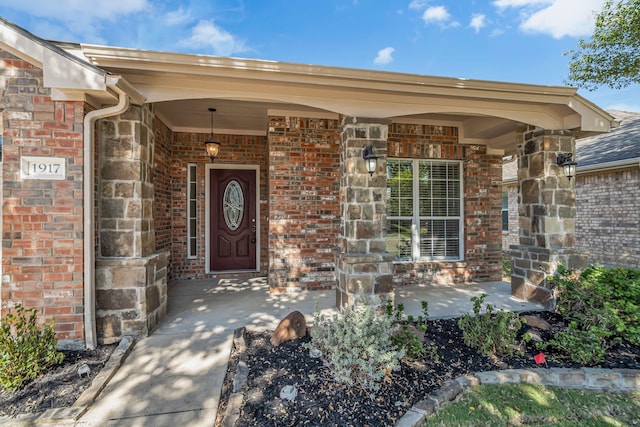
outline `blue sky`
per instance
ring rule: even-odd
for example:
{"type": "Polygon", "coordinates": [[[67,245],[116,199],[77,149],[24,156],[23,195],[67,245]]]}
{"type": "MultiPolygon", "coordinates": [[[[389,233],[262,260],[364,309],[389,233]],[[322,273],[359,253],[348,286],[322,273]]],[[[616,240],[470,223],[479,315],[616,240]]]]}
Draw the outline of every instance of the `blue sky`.
{"type": "MultiPolygon", "coordinates": [[[[0,0],[0,10],[3,17],[46,39],[153,50],[227,56],[463,78],[549,85],[564,85],[568,72],[568,57],[564,53],[576,47],[579,37],[587,37],[593,32],[593,11],[601,9],[604,0],[285,0],[187,0],[183,1],[151,0],[0,0]]],[[[581,90],[581,94],[602,108],[640,111],[640,84],[619,91],[603,87],[593,92],[581,90]]]]}

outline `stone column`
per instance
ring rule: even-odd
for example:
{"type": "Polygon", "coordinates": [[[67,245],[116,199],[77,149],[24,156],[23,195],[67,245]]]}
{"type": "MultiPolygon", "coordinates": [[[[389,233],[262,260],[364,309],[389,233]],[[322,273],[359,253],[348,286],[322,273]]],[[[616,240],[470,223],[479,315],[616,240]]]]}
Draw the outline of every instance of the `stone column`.
{"type": "Polygon", "coordinates": [[[570,269],[582,269],[586,264],[586,256],[575,248],[575,220],[576,212],[574,179],[570,180],[564,175],[561,167],[557,166],[556,160],[558,153],[575,152],[575,141],[573,133],[569,131],[553,131],[531,128],[521,134],[518,149],[518,182],[519,244],[511,246],[512,262],[512,294],[520,298],[541,303],[548,307],[554,305],[554,296],[548,278],[556,273],[559,265],[563,265],[570,269]]]}
{"type": "Polygon", "coordinates": [[[386,226],[386,168],[388,127],[391,120],[345,117],[342,123],[340,139],[341,159],[340,199],[341,205],[341,246],[337,261],[338,285],[336,291],[336,306],[352,305],[361,292],[377,304],[393,297],[392,266],[393,255],[386,252],[385,230],[386,226]],[[368,145],[372,145],[378,158],[376,171],[371,177],[367,171],[362,156],[362,148],[368,145]]]}
{"type": "Polygon", "coordinates": [[[151,169],[153,165],[154,145],[152,126],[153,114],[147,106],[132,106],[122,115],[101,120],[98,125],[99,163],[98,169],[99,194],[97,208],[99,245],[96,262],[96,286],[97,328],[99,340],[103,343],[118,341],[122,335],[146,336],[166,313],[167,297],[167,274],[168,252],[155,253],[155,233],[152,208],[154,195],[151,169]]]}

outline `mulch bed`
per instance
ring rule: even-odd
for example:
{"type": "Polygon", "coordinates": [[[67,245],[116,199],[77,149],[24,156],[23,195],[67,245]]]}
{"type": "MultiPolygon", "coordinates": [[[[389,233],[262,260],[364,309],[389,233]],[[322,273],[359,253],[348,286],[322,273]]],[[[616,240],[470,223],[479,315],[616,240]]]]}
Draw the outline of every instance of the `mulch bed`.
{"type": "MultiPolygon", "coordinates": [[[[393,426],[411,406],[442,386],[444,382],[462,375],[485,371],[504,369],[523,369],[537,367],[533,356],[541,352],[532,344],[528,345],[523,356],[500,358],[480,355],[463,343],[462,334],[457,325],[457,319],[429,320],[424,342],[425,346],[433,346],[437,349],[438,359],[428,357],[412,362],[403,361],[401,369],[392,373],[391,378],[378,392],[372,393],[346,387],[332,380],[329,371],[320,359],[311,358],[305,344],[311,341],[309,336],[274,347],[269,342],[271,332],[259,333],[247,331],[247,350],[232,354],[223,388],[216,426],[220,425],[231,393],[233,377],[239,360],[244,360],[249,367],[249,375],[247,380],[242,408],[236,427],[253,426],[322,426],[329,425],[352,426],[393,426]],[[287,385],[294,385],[298,391],[297,397],[292,401],[280,399],[280,391],[287,385]]],[[[612,348],[605,361],[595,366],[605,368],[623,368],[640,369],[640,347],[619,344],[612,348]]],[[[548,321],[553,326],[550,332],[536,330],[543,340],[550,339],[554,331],[564,326],[561,316],[551,312],[531,313],[548,321]]],[[[547,367],[583,367],[546,351],[547,367]]],[[[526,332],[530,327],[524,326],[521,332],[526,332]]]]}
{"type": "Polygon", "coordinates": [[[95,377],[105,365],[116,346],[115,345],[100,346],[93,350],[67,351],[62,351],[65,356],[63,362],[47,371],[44,375],[29,382],[16,391],[7,392],[0,389],[0,416],[14,416],[20,414],[40,413],[49,409],[67,407],[72,406],[84,390],[88,388],[95,377]],[[78,368],[85,363],[90,369],[90,373],[81,377],[78,373],[78,368]]]}

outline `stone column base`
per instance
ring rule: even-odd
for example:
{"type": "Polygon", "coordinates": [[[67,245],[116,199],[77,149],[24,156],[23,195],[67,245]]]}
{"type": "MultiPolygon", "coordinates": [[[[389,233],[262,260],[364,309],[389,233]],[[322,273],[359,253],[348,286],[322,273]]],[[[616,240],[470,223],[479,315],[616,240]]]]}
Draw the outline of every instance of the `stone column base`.
{"type": "Polygon", "coordinates": [[[123,335],[143,337],[148,336],[166,314],[167,308],[167,288],[168,276],[167,269],[169,257],[169,251],[165,251],[139,258],[96,258],[96,325],[99,344],[107,344],[118,342],[123,335]]]}
{"type": "Polygon", "coordinates": [[[533,247],[517,245],[512,245],[510,249],[512,257],[512,270],[511,281],[512,295],[521,299],[541,304],[548,308],[555,308],[555,295],[548,277],[556,274],[559,264],[571,270],[581,270],[587,266],[587,254],[574,248],[568,249],[554,249],[533,247]]]}
{"type": "Polygon", "coordinates": [[[394,256],[389,253],[367,254],[351,254],[341,253],[337,258],[338,281],[336,289],[336,306],[340,308],[346,305],[353,306],[361,295],[377,305],[385,304],[387,300],[394,300],[392,263],[394,256]]]}

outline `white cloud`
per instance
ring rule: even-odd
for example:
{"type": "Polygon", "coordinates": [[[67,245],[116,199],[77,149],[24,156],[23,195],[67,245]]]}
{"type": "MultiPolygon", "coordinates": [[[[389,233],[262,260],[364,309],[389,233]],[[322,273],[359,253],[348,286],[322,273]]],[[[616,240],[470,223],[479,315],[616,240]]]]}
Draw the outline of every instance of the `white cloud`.
{"type": "Polygon", "coordinates": [[[421,10],[425,8],[428,3],[428,0],[414,0],[408,5],[409,9],[417,10],[421,10]]]}
{"type": "Polygon", "coordinates": [[[435,6],[427,8],[423,14],[423,20],[427,23],[432,23],[436,22],[439,23],[443,23],[451,19],[451,16],[447,10],[444,6],[435,6]]]}
{"type": "Polygon", "coordinates": [[[178,44],[191,48],[211,48],[217,55],[224,56],[230,56],[238,53],[248,51],[243,41],[238,39],[234,35],[219,27],[211,20],[201,20],[192,30],[191,38],[181,40],[178,44]]]}
{"type": "Polygon", "coordinates": [[[609,111],[610,110],[614,110],[630,112],[639,112],[640,114],[640,104],[639,104],[617,103],[616,104],[612,104],[607,106],[605,109],[609,111]]]}
{"type": "Polygon", "coordinates": [[[519,28],[524,32],[546,34],[558,39],[566,36],[573,37],[579,37],[591,34],[594,27],[594,14],[601,10],[605,0],[494,0],[493,5],[501,10],[509,8],[518,9],[520,18],[519,28]]]}
{"type": "Polygon", "coordinates": [[[576,37],[586,36],[593,32],[595,19],[595,13],[601,10],[604,0],[556,0],[549,6],[539,11],[534,13],[521,23],[520,27],[523,31],[528,32],[548,34],[554,38],[559,39],[565,36],[576,37]]]}
{"type": "Polygon", "coordinates": [[[0,9],[8,9],[28,15],[32,21],[31,30],[43,38],[66,41],[74,41],[78,39],[91,43],[105,43],[104,37],[101,32],[106,22],[115,23],[129,16],[144,12],[151,12],[153,8],[149,0],[112,0],[103,2],[80,0],[32,0],[26,1],[0,0],[0,9]]]}
{"type": "Polygon", "coordinates": [[[501,9],[510,8],[530,7],[533,6],[550,4],[554,2],[554,0],[494,0],[493,5],[501,9]]]}
{"type": "Polygon", "coordinates": [[[186,23],[190,21],[191,16],[188,10],[185,10],[182,8],[177,9],[177,10],[166,13],[164,19],[167,25],[177,25],[186,23]]]}
{"type": "Polygon", "coordinates": [[[486,26],[486,15],[482,14],[474,14],[472,18],[469,26],[474,29],[477,34],[482,28],[486,26]]]}
{"type": "Polygon", "coordinates": [[[96,2],[97,1],[75,0],[34,0],[28,1],[0,0],[0,5],[9,8],[27,13],[32,16],[43,17],[65,21],[81,19],[102,19],[113,20],[120,16],[142,11],[150,7],[150,3],[146,0],[115,0],[96,2]]]}
{"type": "Polygon", "coordinates": [[[443,27],[455,27],[459,26],[459,22],[453,21],[451,15],[444,6],[434,6],[426,9],[422,16],[423,21],[427,24],[438,24],[443,27]]]}
{"type": "Polygon", "coordinates": [[[393,59],[392,55],[395,50],[393,47],[387,47],[378,51],[376,58],[374,59],[374,63],[377,64],[382,65],[390,63],[394,60],[393,59]]]}

